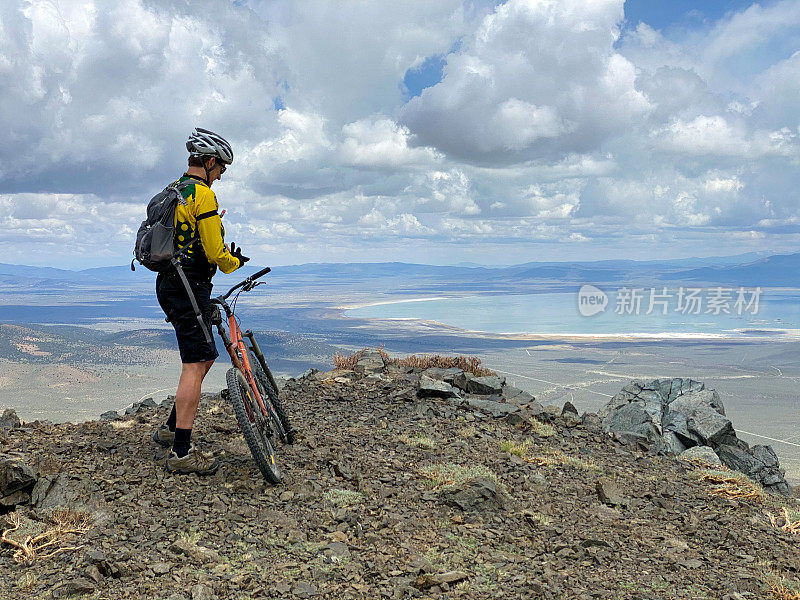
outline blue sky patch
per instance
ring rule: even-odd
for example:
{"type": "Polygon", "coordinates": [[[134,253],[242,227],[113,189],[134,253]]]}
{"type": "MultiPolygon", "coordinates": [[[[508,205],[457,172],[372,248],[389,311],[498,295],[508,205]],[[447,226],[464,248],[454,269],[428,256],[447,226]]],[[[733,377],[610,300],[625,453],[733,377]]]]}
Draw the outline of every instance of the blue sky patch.
{"type": "MultiPolygon", "coordinates": [[[[694,0],[670,0],[666,2],[655,2],[651,0],[625,0],[625,17],[631,27],[635,27],[640,22],[646,23],[655,29],[664,30],[672,27],[683,28],[691,28],[713,23],[728,13],[742,11],[754,3],[752,0],[708,0],[701,2],[694,0]]],[[[761,5],[770,4],[770,2],[762,2],[761,5]]]]}
{"type": "Polygon", "coordinates": [[[436,55],[425,59],[422,64],[415,68],[407,70],[404,76],[403,83],[405,94],[408,99],[419,96],[424,89],[435,85],[441,81],[443,74],[443,68],[446,63],[444,55],[436,55]]]}

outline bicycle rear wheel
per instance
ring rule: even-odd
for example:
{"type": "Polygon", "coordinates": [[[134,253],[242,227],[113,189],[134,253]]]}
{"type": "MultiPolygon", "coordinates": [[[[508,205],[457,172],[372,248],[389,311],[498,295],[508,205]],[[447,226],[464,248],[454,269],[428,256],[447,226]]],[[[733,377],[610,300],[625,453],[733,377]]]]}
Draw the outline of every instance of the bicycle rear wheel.
{"type": "Polygon", "coordinates": [[[271,383],[269,378],[263,368],[252,349],[248,349],[249,359],[254,378],[259,386],[263,389],[262,398],[266,395],[271,403],[275,414],[280,421],[280,428],[275,427],[278,431],[282,430],[286,433],[286,437],[281,440],[291,445],[294,441],[295,434],[281,401],[278,392],[271,383]]]}
{"type": "Polygon", "coordinates": [[[276,456],[272,440],[273,432],[267,417],[263,414],[256,398],[244,375],[237,368],[230,368],[225,375],[230,399],[236,416],[246,442],[259,469],[268,482],[274,484],[280,483],[281,477],[280,471],[276,463],[276,456]]]}

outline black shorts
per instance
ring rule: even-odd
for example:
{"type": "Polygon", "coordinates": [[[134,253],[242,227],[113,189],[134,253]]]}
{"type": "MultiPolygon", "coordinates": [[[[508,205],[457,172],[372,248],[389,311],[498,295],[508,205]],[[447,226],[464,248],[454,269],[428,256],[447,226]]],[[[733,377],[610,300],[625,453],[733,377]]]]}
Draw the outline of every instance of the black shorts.
{"type": "Polygon", "coordinates": [[[211,343],[207,342],[199,323],[184,285],[176,272],[159,273],[156,283],[156,292],[159,303],[175,330],[182,363],[191,363],[202,362],[216,359],[219,355],[213,340],[211,317],[213,310],[210,300],[212,286],[211,282],[201,282],[189,280],[208,331],[212,338],[211,343]]]}

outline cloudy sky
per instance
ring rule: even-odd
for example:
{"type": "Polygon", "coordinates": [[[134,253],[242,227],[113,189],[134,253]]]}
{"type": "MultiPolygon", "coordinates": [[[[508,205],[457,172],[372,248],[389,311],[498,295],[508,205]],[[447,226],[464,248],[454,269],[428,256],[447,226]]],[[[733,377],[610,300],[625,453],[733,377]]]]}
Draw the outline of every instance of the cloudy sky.
{"type": "Polygon", "coordinates": [[[511,264],[535,260],[680,257],[736,254],[753,250],[798,251],[800,237],[800,0],[743,1],[559,0],[393,0],[236,0],[3,0],[0,9],[0,262],[72,267],[123,264],[130,256],[133,236],[150,197],[185,170],[185,139],[194,125],[218,131],[234,144],[235,163],[214,187],[226,215],[227,239],[241,244],[257,264],[344,261],[511,264]]]}

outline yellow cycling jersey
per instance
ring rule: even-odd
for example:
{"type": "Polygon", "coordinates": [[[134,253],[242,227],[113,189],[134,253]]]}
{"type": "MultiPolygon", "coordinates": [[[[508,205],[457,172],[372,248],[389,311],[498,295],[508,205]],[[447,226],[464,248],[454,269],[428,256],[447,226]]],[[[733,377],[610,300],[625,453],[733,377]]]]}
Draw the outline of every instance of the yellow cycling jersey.
{"type": "Polygon", "coordinates": [[[193,181],[191,185],[185,186],[182,190],[182,198],[176,207],[174,241],[175,249],[180,250],[194,237],[199,234],[199,239],[190,246],[180,260],[184,272],[191,278],[210,281],[216,271],[217,266],[226,274],[238,269],[241,265],[240,261],[229,252],[224,243],[224,230],[218,210],[219,206],[213,191],[200,179],[184,174],[178,182],[193,181]]]}

